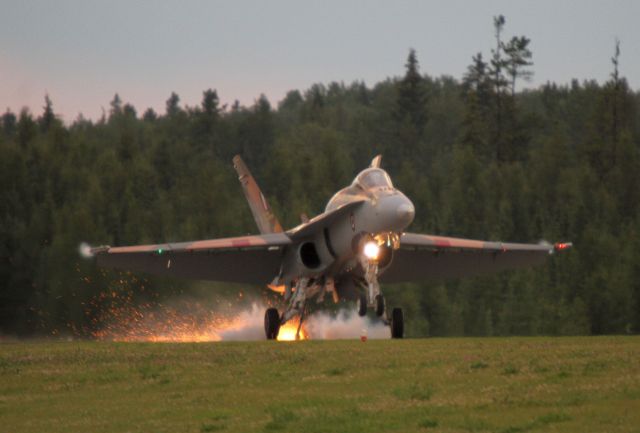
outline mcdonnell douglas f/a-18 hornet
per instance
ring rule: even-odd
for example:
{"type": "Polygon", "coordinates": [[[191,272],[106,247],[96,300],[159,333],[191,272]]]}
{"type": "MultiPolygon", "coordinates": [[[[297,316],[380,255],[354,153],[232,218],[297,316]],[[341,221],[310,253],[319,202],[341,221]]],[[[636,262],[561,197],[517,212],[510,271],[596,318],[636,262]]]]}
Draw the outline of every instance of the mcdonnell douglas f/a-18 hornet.
{"type": "Polygon", "coordinates": [[[311,220],[302,214],[302,224],[285,232],[273,213],[253,177],[239,155],[233,161],[243,190],[261,234],[257,235],[177,243],[118,247],[102,246],[90,249],[90,254],[96,256],[98,265],[170,276],[267,286],[283,295],[285,306],[281,314],[276,308],[267,308],[264,323],[266,339],[276,339],[281,326],[293,318],[299,318],[298,334],[304,317],[307,302],[315,298],[319,303],[328,295],[336,302],[356,299],[359,315],[364,316],[370,308],[390,327],[392,338],[402,338],[404,334],[404,316],[400,307],[387,312],[380,284],[469,276],[540,264],[551,254],[571,247],[571,243],[529,244],[482,241],[404,232],[414,219],[414,205],[403,193],[394,187],[389,176],[381,167],[381,156],[376,156],[369,167],[358,174],[351,185],[337,192],[329,201],[324,212],[311,220]]]}

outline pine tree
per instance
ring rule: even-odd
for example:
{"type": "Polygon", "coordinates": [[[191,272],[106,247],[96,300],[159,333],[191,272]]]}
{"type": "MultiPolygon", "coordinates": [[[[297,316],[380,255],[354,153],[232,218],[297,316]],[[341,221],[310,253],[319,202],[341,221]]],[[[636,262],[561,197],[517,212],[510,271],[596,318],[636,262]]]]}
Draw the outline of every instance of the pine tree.
{"type": "Polygon", "coordinates": [[[39,119],[40,127],[43,132],[47,132],[55,121],[55,115],[52,108],[52,103],[50,98],[47,93],[45,96],[45,105],[43,108],[43,116],[39,119]]]}
{"type": "Polygon", "coordinates": [[[6,135],[10,137],[13,136],[16,130],[17,119],[15,114],[8,108],[2,116],[2,127],[6,135]]]}
{"type": "Polygon", "coordinates": [[[116,93],[113,99],[110,103],[110,119],[119,117],[122,113],[122,101],[118,93],[116,93]]]}
{"type": "Polygon", "coordinates": [[[28,109],[23,108],[20,113],[19,119],[16,126],[17,127],[18,141],[22,147],[26,147],[37,134],[37,126],[32,117],[28,109]]]}
{"type": "Polygon", "coordinates": [[[203,94],[200,110],[196,113],[197,130],[194,137],[195,141],[194,146],[207,149],[212,151],[216,150],[218,142],[216,135],[216,127],[219,121],[220,115],[219,99],[216,91],[208,88],[203,94]]]}
{"type": "Polygon", "coordinates": [[[492,139],[495,144],[495,160],[502,163],[505,159],[505,150],[504,111],[504,95],[507,84],[503,71],[506,65],[502,55],[504,47],[502,40],[502,34],[506,20],[503,15],[494,16],[494,33],[496,41],[496,48],[491,50],[492,56],[490,64],[490,73],[492,77],[492,82],[493,92],[495,99],[493,136],[492,139]]]}
{"type": "Polygon", "coordinates": [[[219,99],[216,90],[209,89],[203,92],[202,107],[202,111],[205,116],[210,119],[214,120],[218,117],[220,109],[219,108],[219,99]]]}
{"type": "Polygon", "coordinates": [[[172,92],[169,98],[166,102],[166,113],[167,117],[171,118],[176,116],[182,111],[179,105],[180,99],[178,95],[174,92],[172,92]]]}
{"type": "Polygon", "coordinates": [[[476,155],[486,161],[492,161],[494,157],[493,151],[490,147],[489,125],[492,121],[491,117],[491,104],[492,92],[488,66],[484,61],[480,52],[472,58],[472,63],[468,68],[463,80],[462,86],[465,97],[465,113],[459,138],[461,144],[470,145],[474,148],[476,155]]]}
{"type": "Polygon", "coordinates": [[[419,71],[419,66],[415,50],[411,49],[407,59],[405,76],[397,85],[397,98],[395,114],[397,121],[401,123],[407,121],[414,127],[419,136],[422,132],[427,122],[426,105],[427,100],[425,89],[424,80],[419,71]]]}
{"type": "Polygon", "coordinates": [[[507,58],[505,59],[504,66],[507,73],[510,79],[511,97],[515,97],[516,80],[519,78],[529,81],[533,75],[532,71],[524,68],[534,65],[531,59],[532,57],[532,53],[528,46],[531,41],[527,37],[523,36],[518,37],[514,36],[508,43],[503,45],[503,50],[507,58]]]}
{"type": "Polygon", "coordinates": [[[143,114],[143,120],[150,123],[155,121],[158,117],[157,113],[152,109],[154,108],[147,108],[143,114]]]}

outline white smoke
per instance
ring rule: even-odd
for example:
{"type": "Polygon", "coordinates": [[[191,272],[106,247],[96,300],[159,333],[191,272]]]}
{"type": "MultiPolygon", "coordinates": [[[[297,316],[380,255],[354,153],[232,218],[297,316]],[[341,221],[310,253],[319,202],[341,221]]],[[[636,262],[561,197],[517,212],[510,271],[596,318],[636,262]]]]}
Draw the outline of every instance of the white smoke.
{"type": "MultiPolygon", "coordinates": [[[[262,302],[256,302],[243,308],[219,308],[210,309],[211,305],[203,305],[194,301],[186,300],[178,303],[160,304],[150,308],[138,308],[134,305],[125,305],[120,308],[108,309],[109,315],[101,319],[101,329],[94,334],[99,339],[118,341],[189,342],[234,341],[250,341],[265,340],[264,323],[264,313],[267,308],[262,302]]],[[[345,308],[335,313],[321,311],[307,317],[302,325],[303,338],[315,340],[346,339],[358,339],[364,337],[368,339],[390,339],[390,329],[379,319],[358,316],[354,309],[345,308]]],[[[281,327],[280,336],[286,340],[294,339],[298,321],[291,321],[281,327]]]]}
{"type": "MultiPolygon", "coordinates": [[[[325,312],[316,313],[306,318],[304,322],[304,326],[310,339],[315,340],[346,339],[357,339],[365,335],[368,339],[390,339],[390,329],[380,321],[374,321],[367,317],[360,317],[353,310],[342,309],[335,315],[325,312]]],[[[251,310],[243,311],[235,318],[230,326],[217,330],[217,334],[222,341],[245,341],[264,340],[264,312],[266,307],[253,303],[251,310]]]]}
{"type": "Polygon", "coordinates": [[[264,312],[266,308],[254,303],[250,310],[241,312],[229,327],[218,331],[217,333],[221,340],[226,341],[252,341],[265,339],[264,322],[264,312]]]}
{"type": "Polygon", "coordinates": [[[370,318],[357,315],[355,311],[351,310],[341,309],[335,317],[325,312],[321,312],[310,316],[306,322],[306,328],[311,339],[346,339],[359,338],[363,335],[370,339],[386,339],[390,338],[390,329],[380,321],[373,322],[370,318]]]}

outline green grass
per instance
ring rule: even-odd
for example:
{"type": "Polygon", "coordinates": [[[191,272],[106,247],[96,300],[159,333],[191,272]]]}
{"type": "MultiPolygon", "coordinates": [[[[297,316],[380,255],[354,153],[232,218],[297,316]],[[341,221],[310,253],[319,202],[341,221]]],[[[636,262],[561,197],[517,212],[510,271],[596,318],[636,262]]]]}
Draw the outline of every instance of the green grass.
{"type": "Polygon", "coordinates": [[[578,338],[536,338],[438,339],[389,341],[309,341],[298,343],[257,342],[178,344],[82,342],[49,343],[0,343],[0,429],[1,433],[40,432],[355,432],[568,432],[640,432],[640,337],[582,337],[578,338]]]}

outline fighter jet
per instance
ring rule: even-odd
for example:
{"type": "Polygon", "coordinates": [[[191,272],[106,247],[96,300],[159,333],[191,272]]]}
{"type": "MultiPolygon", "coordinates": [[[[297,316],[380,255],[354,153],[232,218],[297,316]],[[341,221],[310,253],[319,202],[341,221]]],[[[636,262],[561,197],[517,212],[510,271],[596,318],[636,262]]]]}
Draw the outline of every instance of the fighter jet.
{"type": "Polygon", "coordinates": [[[311,219],[303,215],[301,224],[285,232],[240,155],[232,159],[244,193],[261,235],[235,237],[188,242],[116,247],[102,246],[89,249],[99,266],[196,279],[262,285],[282,294],[284,309],[268,308],[265,313],[264,326],[267,339],[276,339],[281,326],[292,319],[298,318],[298,334],[310,300],[321,302],[328,296],[336,302],[356,299],[358,315],[364,316],[370,308],[389,326],[392,338],[404,338],[404,317],[402,309],[394,308],[388,313],[380,284],[470,276],[541,264],[551,254],[571,247],[572,243],[532,244],[493,242],[411,233],[405,231],[414,219],[415,209],[411,200],[395,187],[386,171],[381,168],[381,156],[377,155],[370,166],[358,174],[350,185],[339,191],[330,199],[323,213],[311,219]]]}

